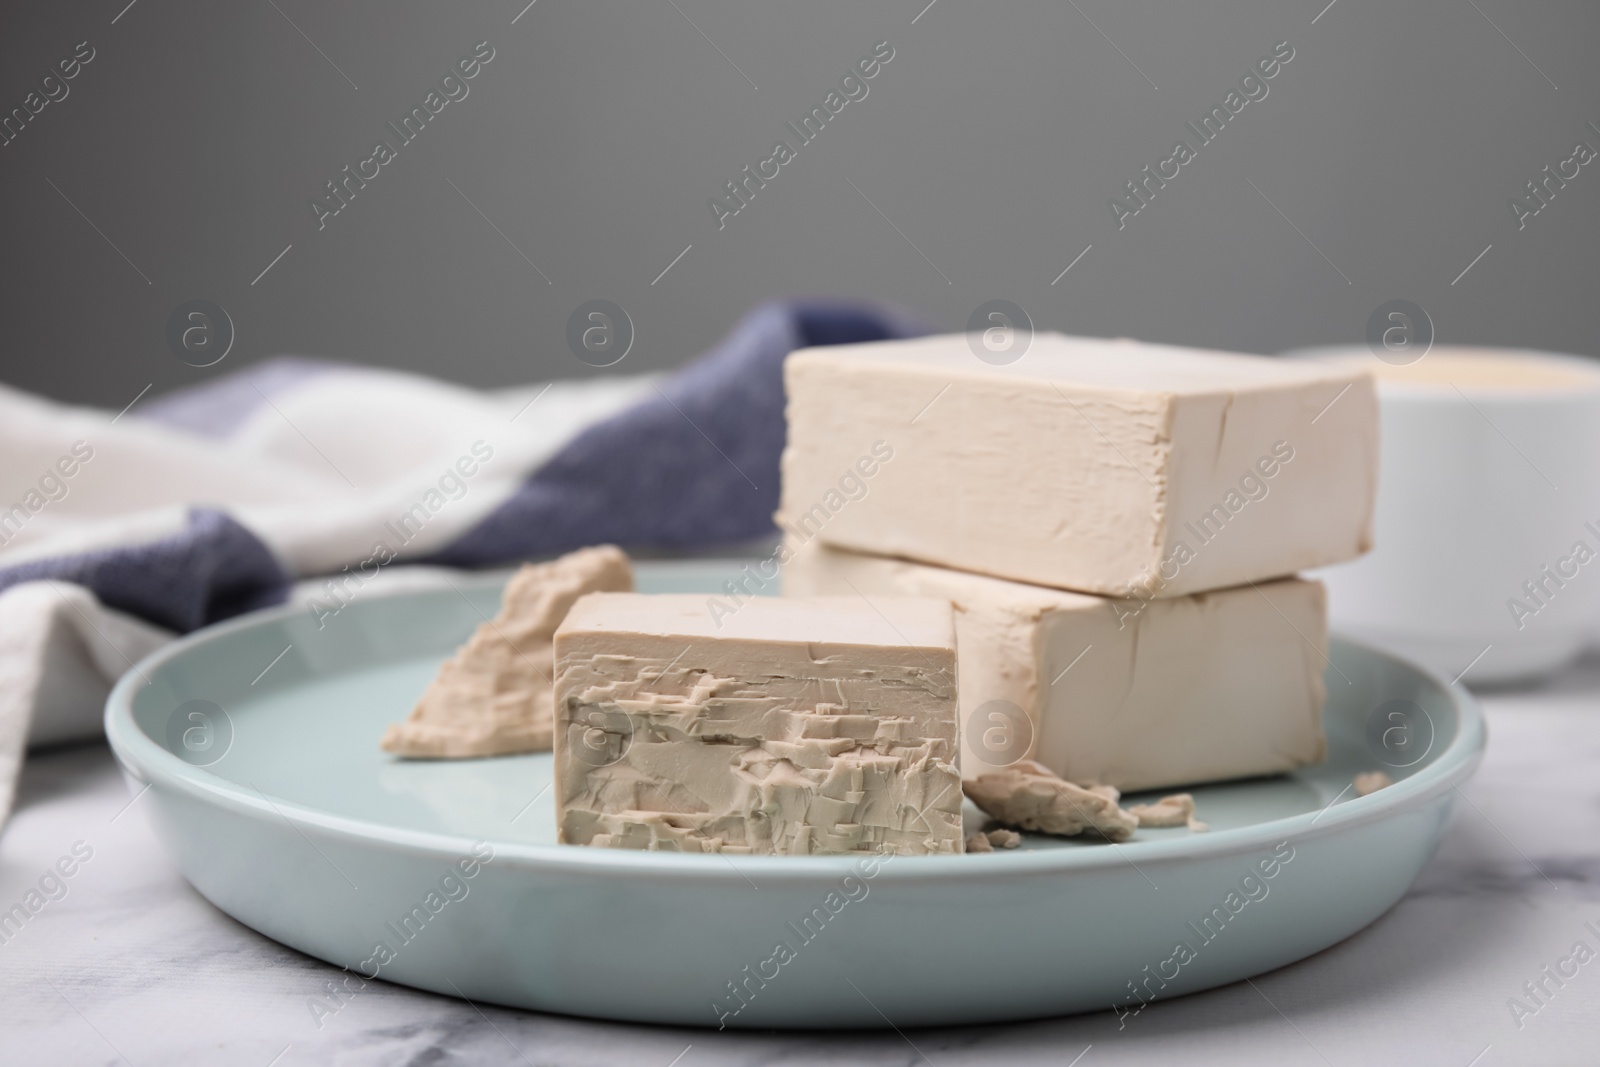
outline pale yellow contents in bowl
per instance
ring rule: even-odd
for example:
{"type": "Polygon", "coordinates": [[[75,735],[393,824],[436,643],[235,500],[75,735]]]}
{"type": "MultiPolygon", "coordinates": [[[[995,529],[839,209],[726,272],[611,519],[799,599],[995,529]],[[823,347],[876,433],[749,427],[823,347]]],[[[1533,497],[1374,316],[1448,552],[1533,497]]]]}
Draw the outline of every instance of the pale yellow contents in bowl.
{"type": "Polygon", "coordinates": [[[1464,348],[1435,348],[1413,364],[1395,365],[1370,357],[1352,357],[1354,361],[1364,363],[1381,382],[1398,382],[1418,385],[1496,390],[1564,391],[1600,389],[1600,362],[1593,363],[1574,357],[1558,358],[1531,352],[1464,348]]]}

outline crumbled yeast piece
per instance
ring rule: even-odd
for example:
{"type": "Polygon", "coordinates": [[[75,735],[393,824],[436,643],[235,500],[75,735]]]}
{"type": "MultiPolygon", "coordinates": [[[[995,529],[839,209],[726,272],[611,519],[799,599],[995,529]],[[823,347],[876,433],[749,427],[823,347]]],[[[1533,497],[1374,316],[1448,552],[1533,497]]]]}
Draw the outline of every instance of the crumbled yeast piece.
{"type": "Polygon", "coordinates": [[[1393,784],[1392,778],[1383,771],[1372,771],[1355,775],[1353,782],[1354,790],[1359,797],[1368,795],[1393,784]]]}
{"type": "Polygon", "coordinates": [[[998,828],[984,832],[975,832],[967,837],[965,843],[965,851],[969,853],[992,853],[996,848],[1013,849],[1019,847],[1022,839],[1020,834],[1006,828],[998,828]]]}
{"type": "Polygon", "coordinates": [[[1128,840],[1138,825],[1138,819],[1121,808],[1101,790],[1091,790],[1063,780],[1041,765],[1031,760],[1022,760],[1005,768],[963,782],[964,793],[982,810],[1001,823],[1027,830],[1069,836],[1093,830],[1113,842],[1128,840]]]}
{"type": "Polygon", "coordinates": [[[507,583],[499,613],[492,621],[480,624],[466,643],[441,668],[404,723],[390,724],[380,744],[384,750],[411,758],[465,758],[551,750],[553,726],[553,635],[575,600],[594,591],[627,591],[633,587],[629,559],[620,549],[609,545],[582,549],[545,563],[523,565],[507,583]]]}
{"type": "Polygon", "coordinates": [[[986,838],[992,846],[1008,849],[1014,849],[1020,846],[1021,840],[1021,835],[1011,830],[1003,828],[987,831],[986,838]]]}
{"type": "Polygon", "coordinates": [[[1202,832],[1208,829],[1207,825],[1194,818],[1195,804],[1191,794],[1182,793],[1166,796],[1153,804],[1132,806],[1127,810],[1136,817],[1140,827],[1159,828],[1185,826],[1193,832],[1202,832]]]}

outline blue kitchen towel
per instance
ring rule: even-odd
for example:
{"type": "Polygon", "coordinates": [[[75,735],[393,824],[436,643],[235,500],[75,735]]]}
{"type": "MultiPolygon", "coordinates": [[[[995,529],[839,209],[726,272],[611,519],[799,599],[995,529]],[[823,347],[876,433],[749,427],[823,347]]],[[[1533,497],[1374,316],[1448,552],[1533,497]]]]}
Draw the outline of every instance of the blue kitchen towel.
{"type": "Polygon", "coordinates": [[[642,402],[578,435],[493,513],[434,557],[436,562],[459,566],[480,566],[597,543],[681,548],[751,540],[774,533],[772,517],[779,500],[779,460],[785,437],[782,361],[788,352],[807,346],[876,341],[920,333],[908,319],[877,307],[817,302],[767,304],[750,313],[717,348],[662,382],[642,402]]]}
{"type": "Polygon", "coordinates": [[[295,596],[315,609],[314,590],[345,599],[372,575],[498,565],[609,541],[633,549],[695,550],[771,537],[785,431],[782,365],[785,354],[800,347],[909,337],[923,332],[908,315],[875,304],[821,299],[767,303],[749,312],[718,346],[670,374],[602,374],[496,391],[472,390],[415,375],[300,358],[273,359],[113,414],[61,405],[0,386],[0,820],[25,745],[79,737],[98,728],[99,700],[121,672],[175,634],[295,596]]]}
{"type": "MultiPolygon", "coordinates": [[[[469,523],[425,554],[395,553],[408,560],[460,567],[486,567],[598,543],[680,549],[748,541],[772,534],[785,425],[781,365],[786,353],[801,347],[913,336],[919,331],[906,316],[878,306],[821,300],[767,303],[750,312],[718,346],[672,375],[648,380],[638,400],[579,430],[541,463],[521,476],[494,508],[469,523]]],[[[0,549],[0,591],[20,583],[45,579],[81,584],[104,604],[168,629],[183,631],[282,599],[292,580],[357,562],[366,552],[335,553],[329,567],[297,567],[279,551],[273,525],[194,501],[176,525],[147,538],[113,540],[86,550],[41,555],[36,544],[27,561],[10,564],[0,549]]],[[[345,382],[359,370],[291,358],[258,366],[149,404],[139,417],[201,437],[221,438],[288,394],[312,392],[332,378],[345,382]]]]}

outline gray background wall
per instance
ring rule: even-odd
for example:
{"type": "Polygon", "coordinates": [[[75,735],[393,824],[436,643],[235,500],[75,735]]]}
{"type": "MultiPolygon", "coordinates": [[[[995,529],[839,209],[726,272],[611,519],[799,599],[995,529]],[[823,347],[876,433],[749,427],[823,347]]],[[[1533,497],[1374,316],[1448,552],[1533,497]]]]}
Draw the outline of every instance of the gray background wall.
{"type": "Polygon", "coordinates": [[[1520,233],[1505,201],[1582,139],[1600,147],[1600,72],[1593,59],[1600,13],[1592,2],[1436,1],[1216,0],[977,4],[969,0],[775,3],[714,0],[421,4],[95,0],[91,3],[12,5],[0,18],[0,109],[17,107],[57,60],[87,39],[97,56],[0,156],[4,325],[0,382],[118,409],[149,383],[156,393],[286,352],[425,371],[479,386],[673,366],[715,341],[748,305],[776,294],[853,294],[895,299],[954,330],[987,298],[1014,300],[1042,327],[1259,351],[1361,338],[1368,313],[1389,298],[1413,299],[1430,311],[1441,339],[1593,353],[1600,166],[1588,166],[1520,233]],[[1286,39],[1297,53],[1270,87],[1120,232],[1107,201],[1224,97],[1256,59],[1286,39]],[[479,40],[495,48],[493,63],[320,232],[307,202],[346,164],[354,164],[479,40]],[[706,203],[884,39],[896,58],[721,232],[706,203]],[[593,371],[566,349],[567,315],[593,297],[619,302],[636,323],[636,346],[617,369],[593,371]],[[170,311],[196,296],[224,305],[238,330],[230,356],[205,370],[179,363],[164,340],[170,311]]]}

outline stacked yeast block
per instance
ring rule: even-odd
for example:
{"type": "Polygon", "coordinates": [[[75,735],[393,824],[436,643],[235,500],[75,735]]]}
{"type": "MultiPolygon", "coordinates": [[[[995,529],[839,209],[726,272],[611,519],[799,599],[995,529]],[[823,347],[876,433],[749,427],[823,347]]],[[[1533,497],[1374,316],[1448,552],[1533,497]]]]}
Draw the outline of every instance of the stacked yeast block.
{"type": "Polygon", "coordinates": [[[1069,780],[1133,790],[1279,772],[1323,758],[1321,717],[1327,639],[1323,587],[1288,575],[1352,558],[1369,548],[1377,463],[1377,399],[1370,375],[1351,367],[1042,334],[1016,363],[994,367],[976,358],[964,335],[802,350],[786,360],[789,426],[780,509],[786,594],[926,594],[955,602],[960,650],[964,772],[969,778],[1029,756],[1069,780]]]}
{"type": "Polygon", "coordinates": [[[1128,791],[1286,771],[1324,758],[1321,713],[1324,696],[1325,601],[1322,583],[1291,578],[1194,595],[1141,602],[1115,600],[829,548],[814,543],[798,548],[783,575],[784,595],[932,595],[954,603],[960,659],[959,700],[967,721],[962,738],[961,767],[967,779],[1030,757],[1071,782],[1128,791]]]}
{"type": "Polygon", "coordinates": [[[779,522],[797,536],[841,547],[1106,596],[1171,596],[1233,586],[1350,559],[1369,548],[1377,464],[1377,399],[1370,375],[1347,366],[1040,334],[1017,363],[996,367],[976,359],[963,335],[798,351],[785,362],[789,440],[783,456],[779,522]],[[841,497],[839,483],[875,442],[893,456],[879,464],[857,498],[841,497]]]}
{"type": "Polygon", "coordinates": [[[576,602],[555,637],[555,788],[560,841],[604,847],[745,853],[962,852],[955,637],[952,610],[947,601],[912,597],[755,598],[731,614],[713,614],[705,596],[596,593],[576,602]]]}

